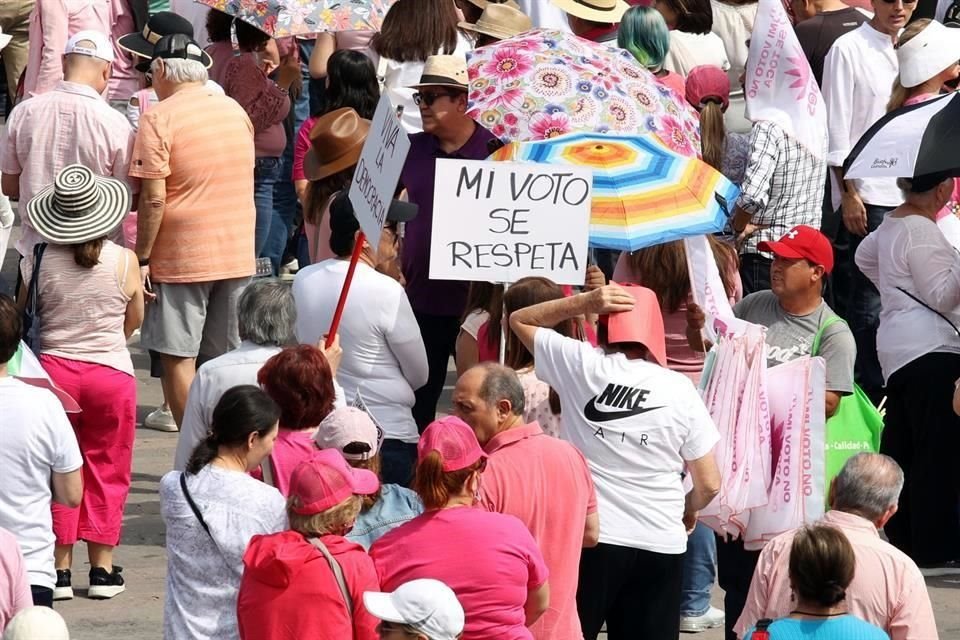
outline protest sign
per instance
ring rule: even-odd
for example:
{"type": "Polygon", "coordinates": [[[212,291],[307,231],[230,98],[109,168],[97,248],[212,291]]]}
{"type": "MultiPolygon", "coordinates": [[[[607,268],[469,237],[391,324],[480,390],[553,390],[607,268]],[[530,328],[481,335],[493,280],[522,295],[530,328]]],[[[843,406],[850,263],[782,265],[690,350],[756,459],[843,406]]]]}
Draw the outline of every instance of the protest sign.
{"type": "Polygon", "coordinates": [[[713,319],[717,318],[727,320],[735,318],[725,289],[707,235],[683,238],[684,246],[690,278],[692,295],[696,304],[700,307],[708,318],[704,328],[707,338],[712,342],[716,342],[717,334],[713,325],[713,319]]]}
{"type": "Polygon", "coordinates": [[[559,284],[583,285],[587,259],[592,183],[592,171],[583,167],[556,165],[445,159],[437,160],[430,263],[430,279],[480,281],[510,283],[528,276],[546,277],[559,284]]]}
{"type": "Polygon", "coordinates": [[[380,234],[402,170],[410,145],[409,139],[402,127],[388,96],[384,95],[379,102],[350,186],[349,197],[356,217],[370,245],[376,249],[379,245],[380,234]]]}

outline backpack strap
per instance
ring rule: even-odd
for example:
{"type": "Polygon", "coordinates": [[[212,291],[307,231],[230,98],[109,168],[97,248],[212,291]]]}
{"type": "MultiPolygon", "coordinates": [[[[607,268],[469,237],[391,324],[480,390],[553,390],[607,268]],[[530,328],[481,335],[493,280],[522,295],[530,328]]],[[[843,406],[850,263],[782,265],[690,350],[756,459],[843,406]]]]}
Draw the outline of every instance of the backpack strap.
{"type": "Polygon", "coordinates": [[[339,563],[318,537],[312,537],[307,539],[310,544],[317,548],[327,561],[333,573],[342,595],[347,608],[348,615],[350,618],[352,627],[353,613],[353,600],[350,594],[343,571],[339,563]]]}
{"type": "Polygon", "coordinates": [[[810,352],[811,357],[819,355],[820,348],[823,334],[828,327],[838,322],[846,323],[843,319],[836,315],[835,315],[828,318],[821,326],[814,337],[813,343],[810,352]]]}
{"type": "Polygon", "coordinates": [[[751,636],[752,640],[770,640],[771,636],[768,630],[773,621],[770,619],[765,618],[757,621],[754,632],[751,636]]]}

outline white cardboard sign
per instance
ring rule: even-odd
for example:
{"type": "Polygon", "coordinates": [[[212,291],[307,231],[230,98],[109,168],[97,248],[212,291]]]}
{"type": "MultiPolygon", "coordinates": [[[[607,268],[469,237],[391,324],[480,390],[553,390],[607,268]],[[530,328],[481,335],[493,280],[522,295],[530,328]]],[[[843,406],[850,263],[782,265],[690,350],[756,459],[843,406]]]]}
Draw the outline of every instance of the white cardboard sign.
{"type": "Polygon", "coordinates": [[[384,95],[380,100],[355,170],[349,193],[349,199],[353,207],[355,216],[372,247],[378,247],[382,228],[410,146],[409,139],[402,127],[388,96],[384,95]]]}
{"type": "Polygon", "coordinates": [[[561,284],[583,284],[587,261],[592,179],[592,172],[584,167],[545,164],[437,159],[429,275],[431,279],[511,283],[528,276],[542,276],[561,284]]]}

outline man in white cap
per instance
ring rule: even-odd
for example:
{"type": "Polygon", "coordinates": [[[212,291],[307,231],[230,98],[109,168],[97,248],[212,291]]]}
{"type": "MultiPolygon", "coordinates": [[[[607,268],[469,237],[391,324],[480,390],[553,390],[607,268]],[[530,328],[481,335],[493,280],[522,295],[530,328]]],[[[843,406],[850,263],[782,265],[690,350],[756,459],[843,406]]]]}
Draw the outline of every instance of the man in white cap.
{"type": "Polygon", "coordinates": [[[378,627],[381,639],[392,639],[413,638],[417,640],[456,640],[462,636],[465,619],[463,608],[450,588],[440,581],[431,579],[418,579],[402,584],[393,593],[364,592],[363,599],[367,611],[382,621],[378,627]]]}
{"type": "MultiPolygon", "coordinates": [[[[131,183],[127,177],[134,138],[134,132],[125,117],[110,107],[102,95],[107,86],[114,57],[113,48],[107,36],[98,31],[82,31],[70,38],[63,51],[64,79],[56,83],[53,90],[25,101],[12,112],[7,122],[7,142],[0,158],[3,194],[25,203],[44,187],[52,183],[63,168],[72,164],[82,164],[98,175],[114,177],[131,183]]],[[[40,240],[21,208],[24,231],[16,247],[21,255],[27,255],[40,240]]]]}

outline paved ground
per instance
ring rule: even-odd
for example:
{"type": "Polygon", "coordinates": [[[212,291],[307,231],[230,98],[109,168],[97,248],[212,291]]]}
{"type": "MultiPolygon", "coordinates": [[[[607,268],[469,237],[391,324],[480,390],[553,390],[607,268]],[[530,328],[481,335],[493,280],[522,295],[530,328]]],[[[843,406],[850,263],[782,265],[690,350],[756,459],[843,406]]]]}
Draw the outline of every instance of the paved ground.
{"type": "MultiPolygon", "coordinates": [[[[87,568],[82,544],[77,548],[74,570],[74,586],[78,597],[71,602],[57,603],[57,607],[69,624],[73,640],[101,640],[106,637],[121,640],[155,640],[162,637],[162,618],[165,569],[165,538],[157,494],[160,477],[169,470],[172,464],[176,435],[159,433],[139,427],[141,421],[160,401],[159,383],[149,378],[147,356],[136,344],[131,346],[138,377],[138,426],[134,460],[133,484],[126,509],[122,546],[117,550],[116,563],[122,566],[129,586],[126,592],[110,601],[93,601],[85,598],[87,568]]],[[[937,617],[942,640],[960,640],[960,579],[927,581],[937,617]]],[[[15,276],[15,254],[10,249],[0,271],[0,291],[9,293],[15,276]]],[[[723,633],[717,630],[693,636],[702,640],[721,640],[723,633]]],[[[722,591],[714,588],[714,605],[722,603],[722,591]]],[[[442,407],[449,406],[449,388],[442,402],[442,407]]],[[[452,384],[452,373],[448,378],[448,384],[452,384]]]]}

